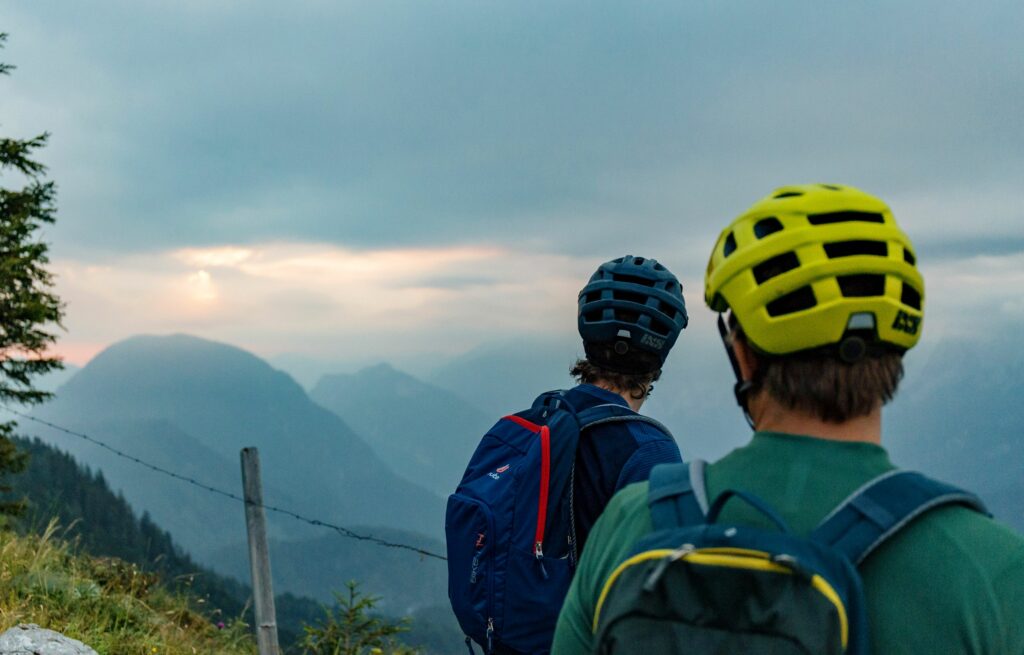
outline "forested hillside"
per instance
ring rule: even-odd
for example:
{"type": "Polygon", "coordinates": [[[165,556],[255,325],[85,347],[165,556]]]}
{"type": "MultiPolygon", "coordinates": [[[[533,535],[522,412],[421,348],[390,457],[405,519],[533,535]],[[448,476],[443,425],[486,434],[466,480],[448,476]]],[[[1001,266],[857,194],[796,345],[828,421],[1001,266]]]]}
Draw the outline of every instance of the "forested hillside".
{"type": "Polygon", "coordinates": [[[147,513],[138,518],[122,495],[111,491],[102,473],[83,468],[69,455],[36,440],[18,439],[17,446],[29,454],[29,464],[25,472],[12,479],[13,496],[27,498],[26,514],[17,523],[21,532],[40,532],[53,518],[58,522],[63,538],[77,542],[84,552],[97,556],[115,557],[139,565],[178,587],[187,587],[207,605],[210,615],[240,616],[250,590],[233,579],[218,575],[198,565],[176,545],[170,534],[155,524],[147,513]]]}
{"type": "MultiPolygon", "coordinates": [[[[56,536],[74,543],[81,552],[92,556],[114,558],[137,566],[143,571],[156,574],[167,589],[186,594],[193,599],[193,609],[215,624],[240,618],[252,625],[249,587],[230,577],[220,575],[196,563],[175,542],[172,536],[144,514],[138,518],[122,496],[111,491],[102,474],[92,472],[78,464],[72,457],[37,440],[19,439],[16,444],[31,456],[27,470],[11,480],[14,491],[11,498],[28,497],[26,513],[16,521],[15,527],[24,534],[40,534],[45,532],[51,520],[56,520],[59,528],[56,536]]],[[[322,602],[284,592],[276,597],[279,632],[282,646],[293,646],[302,633],[302,624],[311,624],[323,617],[323,607],[332,598],[330,593],[322,593],[322,602]]],[[[451,617],[443,611],[423,607],[415,616],[407,641],[424,647],[428,653],[445,653],[452,642],[451,617]]],[[[248,561],[236,562],[239,577],[248,577],[248,561]]],[[[386,613],[399,615],[394,602],[383,608],[386,613]]],[[[372,577],[374,572],[365,568],[364,572],[372,577]]],[[[110,567],[118,568],[113,559],[110,567]]]]}

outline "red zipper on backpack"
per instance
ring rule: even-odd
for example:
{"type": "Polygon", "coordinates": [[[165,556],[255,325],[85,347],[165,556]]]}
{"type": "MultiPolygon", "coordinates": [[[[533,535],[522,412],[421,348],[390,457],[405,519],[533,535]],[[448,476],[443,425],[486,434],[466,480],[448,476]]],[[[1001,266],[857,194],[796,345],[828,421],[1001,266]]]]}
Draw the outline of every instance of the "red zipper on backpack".
{"type": "Polygon", "coordinates": [[[550,477],[550,429],[545,425],[540,431],[542,461],[541,465],[540,486],[538,510],[538,519],[535,537],[534,554],[539,561],[543,556],[542,548],[546,523],[550,477]]]}
{"type": "Polygon", "coordinates": [[[548,575],[542,561],[543,555],[543,543],[545,532],[549,496],[550,474],[550,431],[548,427],[535,424],[519,416],[511,415],[505,418],[534,433],[539,435],[541,442],[541,463],[537,526],[535,534],[534,555],[541,566],[541,572],[546,580],[548,575]]]}

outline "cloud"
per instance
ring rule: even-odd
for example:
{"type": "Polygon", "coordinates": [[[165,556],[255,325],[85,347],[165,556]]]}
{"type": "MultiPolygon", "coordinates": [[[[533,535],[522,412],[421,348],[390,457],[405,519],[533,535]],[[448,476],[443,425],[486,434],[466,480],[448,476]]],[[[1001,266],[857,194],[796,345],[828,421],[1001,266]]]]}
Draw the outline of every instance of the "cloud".
{"type": "MultiPolygon", "coordinates": [[[[78,364],[102,345],[138,333],[188,332],[241,345],[266,356],[288,353],[336,361],[401,360],[450,357],[494,341],[530,338],[575,338],[576,295],[599,262],[592,258],[492,247],[406,248],[359,250],[322,244],[273,242],[242,247],[231,245],[170,250],[161,253],[108,259],[101,265],[72,260],[57,260],[58,291],[68,304],[67,333],[59,348],[78,364]]],[[[1008,255],[939,260],[924,265],[928,341],[936,343],[944,336],[969,336],[981,340],[1019,327],[1024,316],[1024,251],[1008,255]]],[[[713,314],[703,306],[701,279],[683,276],[692,321],[686,340],[716,346],[713,314]]]]}
{"type": "Polygon", "coordinates": [[[99,2],[83,8],[49,0],[8,7],[6,57],[22,67],[4,85],[4,129],[55,132],[46,156],[61,187],[61,220],[53,232],[55,248],[73,258],[98,248],[121,253],[234,243],[244,247],[270,241],[324,242],[365,249],[486,244],[597,256],[625,238],[638,250],[683,249],[695,240],[708,241],[722,224],[777,184],[833,180],[857,185],[910,208],[899,213],[937,245],[960,241],[968,215],[1003,235],[1020,238],[1024,137],[1024,62],[1017,56],[1024,6],[1007,0],[960,11],[921,2],[886,8],[883,29],[875,6],[839,3],[808,14],[802,3],[703,5],[688,3],[479,2],[251,3],[99,2]]]}
{"type": "Polygon", "coordinates": [[[2,58],[20,67],[0,83],[0,124],[4,135],[54,134],[42,155],[59,187],[59,218],[46,234],[69,310],[66,348],[78,354],[136,332],[190,331],[252,347],[263,354],[295,351],[341,358],[373,351],[380,356],[461,352],[484,341],[536,332],[571,334],[575,293],[598,262],[629,252],[660,259],[682,278],[699,328],[703,271],[715,235],[732,217],[780,184],[821,181],[853,184],[886,199],[913,240],[928,279],[928,332],[964,331],[976,311],[986,326],[1018,323],[1024,244],[1024,67],[1018,35],[1024,4],[1001,0],[963,9],[921,1],[880,8],[864,3],[837,3],[808,12],[804,3],[614,3],[568,0],[483,3],[472,0],[370,2],[103,0],[86,4],[39,0],[6,6],[4,30],[12,34],[2,58]]]}
{"type": "Polygon", "coordinates": [[[922,265],[926,286],[926,315],[927,333],[951,337],[965,337],[981,341],[1020,330],[1024,321],[1024,250],[1007,255],[977,256],[922,265]]]}
{"type": "Polygon", "coordinates": [[[243,345],[267,355],[283,352],[302,353],[340,359],[373,356],[398,357],[428,352],[458,354],[490,339],[520,334],[559,334],[574,330],[576,294],[596,265],[592,260],[481,247],[422,248],[360,251],[319,244],[267,243],[245,248],[230,245],[207,248],[190,248],[108,260],[101,266],[73,260],[56,261],[59,294],[68,302],[68,334],[59,347],[78,362],[89,344],[106,343],[138,333],[190,332],[243,345]],[[472,285],[450,281],[476,279],[472,285]]]}

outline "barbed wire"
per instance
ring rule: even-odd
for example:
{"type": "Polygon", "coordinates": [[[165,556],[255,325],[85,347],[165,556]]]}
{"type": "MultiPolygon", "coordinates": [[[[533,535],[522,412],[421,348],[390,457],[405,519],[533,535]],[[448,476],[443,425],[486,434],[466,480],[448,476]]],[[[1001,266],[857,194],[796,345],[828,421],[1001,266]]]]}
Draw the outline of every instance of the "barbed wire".
{"type": "Polygon", "coordinates": [[[447,557],[422,548],[369,535],[360,534],[348,528],[326,521],[308,517],[291,510],[271,505],[250,502],[238,494],[215,487],[149,462],[121,450],[101,440],[87,434],[73,430],[29,414],[5,404],[0,404],[1,408],[17,416],[91,443],[125,459],[158,473],[189,484],[208,492],[248,505],[260,507],[267,511],[290,517],[313,526],[327,528],[335,531],[343,537],[371,543],[383,547],[409,551],[427,557],[447,562],[447,557]]]}

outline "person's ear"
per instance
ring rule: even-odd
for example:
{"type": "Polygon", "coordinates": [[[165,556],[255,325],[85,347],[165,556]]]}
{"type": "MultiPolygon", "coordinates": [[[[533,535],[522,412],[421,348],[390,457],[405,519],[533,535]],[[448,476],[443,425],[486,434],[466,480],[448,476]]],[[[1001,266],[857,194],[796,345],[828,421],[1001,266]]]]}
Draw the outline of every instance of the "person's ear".
{"type": "Polygon", "coordinates": [[[740,376],[743,381],[752,381],[758,366],[758,361],[751,347],[741,338],[734,339],[732,345],[740,371],[740,376]]]}

